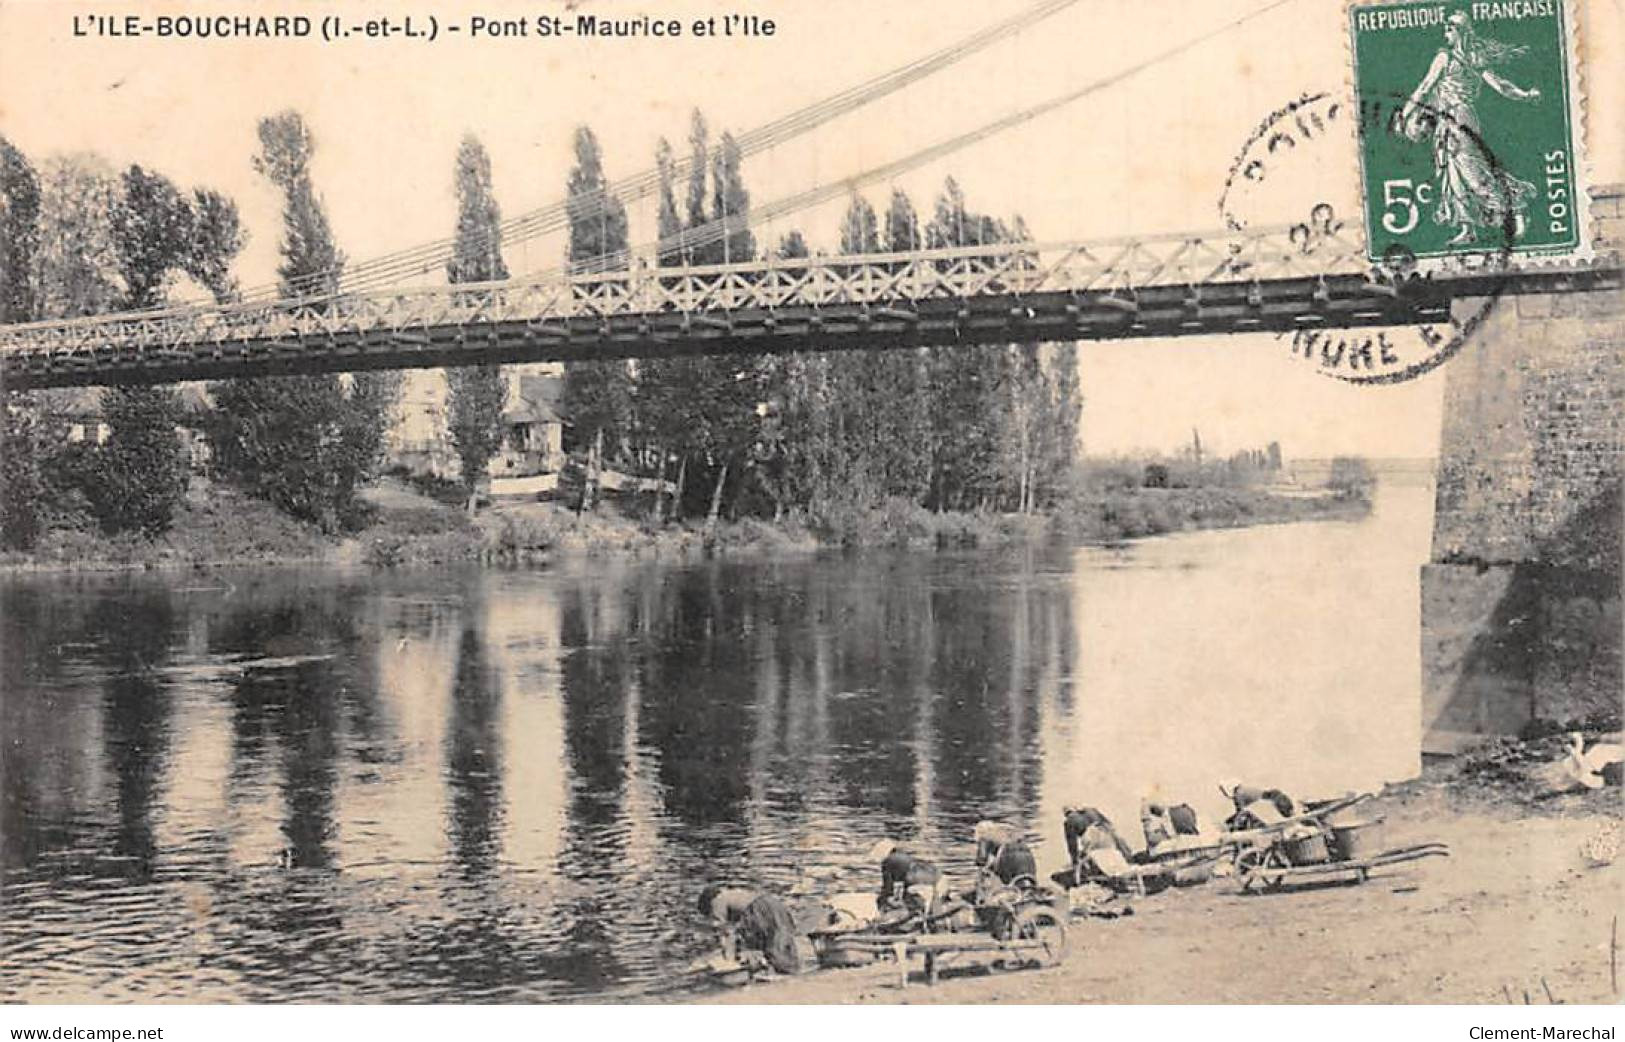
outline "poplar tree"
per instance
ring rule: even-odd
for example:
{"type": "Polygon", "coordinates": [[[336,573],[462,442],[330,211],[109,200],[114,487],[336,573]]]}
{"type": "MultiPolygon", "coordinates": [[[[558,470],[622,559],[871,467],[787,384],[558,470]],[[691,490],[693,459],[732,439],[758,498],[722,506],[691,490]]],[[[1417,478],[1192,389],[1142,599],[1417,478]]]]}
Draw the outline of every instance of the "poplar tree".
{"type": "MultiPolygon", "coordinates": [[[[834,353],[828,360],[834,451],[829,467],[840,498],[860,508],[878,501],[885,492],[882,469],[882,414],[887,405],[879,400],[879,390],[875,385],[884,349],[871,348],[834,353]]],[[[881,246],[879,218],[867,200],[853,191],[842,221],[838,252],[849,255],[879,252],[881,246]]]]}
{"type": "MultiPolygon", "coordinates": [[[[628,258],[628,223],[624,205],[609,194],[600,147],[593,132],[585,125],[576,128],[573,141],[575,161],[567,182],[567,211],[570,219],[567,258],[572,271],[596,272],[625,269],[628,258]]],[[[563,407],[581,437],[586,439],[589,458],[579,509],[588,509],[598,497],[598,476],[604,464],[606,442],[616,446],[627,438],[631,420],[631,387],[628,367],[622,359],[566,362],[563,407]]]]}
{"type": "MultiPolygon", "coordinates": [[[[707,525],[716,525],[730,473],[737,479],[750,459],[760,425],[756,410],[761,398],[763,371],[749,356],[713,355],[694,359],[691,368],[695,376],[690,385],[696,387],[696,415],[710,461],[716,471],[707,516],[707,525]]],[[[723,222],[722,242],[712,247],[711,262],[739,264],[755,259],[754,237],[748,226],[750,198],[742,176],[742,153],[731,133],[722,134],[712,164],[712,222],[723,222]]],[[[708,152],[702,135],[693,142],[697,159],[708,152]]],[[[703,130],[703,121],[696,112],[696,125],[703,130]]]]}
{"type": "MultiPolygon", "coordinates": [[[[884,355],[876,377],[879,394],[885,402],[883,456],[880,465],[887,493],[918,503],[924,499],[928,487],[929,459],[926,453],[927,402],[925,396],[925,354],[920,348],[892,349],[884,355]]],[[[893,189],[884,219],[884,250],[890,253],[909,253],[923,249],[924,243],[919,217],[908,195],[900,189],[893,189]]]]}
{"type": "MultiPolygon", "coordinates": [[[[459,208],[453,256],[446,267],[450,283],[482,282],[506,279],[510,275],[501,253],[502,243],[500,209],[494,197],[490,159],[482,143],[471,134],[463,138],[456,157],[455,181],[459,208]]],[[[474,509],[477,483],[486,475],[490,460],[500,448],[503,433],[502,418],[506,397],[506,384],[500,365],[486,364],[445,369],[448,386],[448,430],[460,463],[469,511],[474,509]]]]}
{"type": "MultiPolygon", "coordinates": [[[[829,448],[827,377],[829,355],[807,351],[770,355],[763,359],[763,399],[768,408],[760,434],[760,482],[773,503],[776,521],[791,507],[807,506],[824,493],[823,481],[829,448]]],[[[779,260],[797,260],[809,257],[809,246],[800,230],[792,230],[782,236],[773,253],[779,260]]]]}
{"type": "MultiPolygon", "coordinates": [[[[688,360],[670,357],[656,357],[640,362],[635,389],[635,409],[638,427],[659,454],[657,495],[655,501],[655,519],[662,523],[667,515],[667,499],[663,491],[668,477],[668,465],[673,456],[678,461],[669,508],[673,516],[679,515],[686,481],[688,445],[679,388],[688,360]]],[[[657,143],[655,158],[658,175],[657,237],[662,244],[673,244],[685,228],[676,197],[676,161],[670,143],[663,137],[657,143]]],[[[675,267],[686,263],[686,251],[662,245],[656,262],[663,267],[675,267]]]]}
{"type": "MultiPolygon", "coordinates": [[[[970,347],[931,348],[927,357],[926,388],[930,403],[926,426],[926,448],[930,459],[927,505],[935,509],[973,509],[989,502],[995,486],[998,437],[996,395],[1002,348],[970,347]]],[[[1010,233],[998,220],[970,212],[958,183],[949,176],[936,202],[933,216],[925,230],[926,248],[934,249],[1005,241],[1010,233]]]]}
{"type": "MultiPolygon", "coordinates": [[[[400,381],[397,373],[355,374],[347,391],[339,377],[331,375],[272,377],[229,381],[216,385],[211,440],[218,470],[291,515],[315,523],[328,532],[360,526],[366,513],[356,494],[379,464],[400,381]]],[[[289,110],[261,120],[257,128],[261,146],[253,166],[284,194],[283,227],[278,271],[283,297],[335,295],[344,258],[337,247],[309,170],[316,142],[299,113],[289,110]]]]}

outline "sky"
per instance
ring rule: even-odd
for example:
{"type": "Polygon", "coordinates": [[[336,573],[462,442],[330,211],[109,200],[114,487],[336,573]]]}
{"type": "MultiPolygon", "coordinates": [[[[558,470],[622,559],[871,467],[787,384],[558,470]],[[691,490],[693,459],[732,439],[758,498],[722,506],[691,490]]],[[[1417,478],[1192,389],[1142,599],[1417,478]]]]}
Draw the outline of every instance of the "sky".
{"type": "MultiPolygon", "coordinates": [[[[611,179],[646,170],[663,135],[682,153],[691,109],[703,110],[714,130],[743,131],[887,71],[1031,6],[1031,0],[985,0],[981,3],[759,0],[735,7],[700,0],[440,3],[80,3],[73,0],[0,0],[0,132],[37,162],[54,154],[93,150],[117,166],[139,162],[187,186],[212,186],[237,199],[251,237],[237,269],[245,287],[274,280],[280,198],[252,169],[257,119],[291,106],[303,113],[318,140],[313,172],[341,248],[356,261],[450,235],[454,227],[453,156],[464,133],[476,134],[492,154],[496,195],[507,217],[562,198],[574,126],[585,122],[598,134],[611,179]],[[437,39],[186,40],[73,35],[92,16],[213,12],[336,15],[353,25],[382,11],[466,27],[437,39]],[[620,17],[649,13],[684,21],[737,11],[774,19],[772,37],[646,39],[466,38],[469,15],[523,19],[578,12],[620,17]]],[[[924,213],[948,174],[961,182],[972,209],[1022,218],[1042,241],[1219,229],[1223,182],[1254,128],[1275,109],[1305,94],[1347,91],[1350,71],[1339,0],[1083,0],[956,66],[745,163],[746,185],[759,202],[855,174],[1061,92],[1107,78],[1116,81],[1056,112],[898,178],[924,213]]],[[[1279,439],[1290,455],[1428,456],[1436,452],[1443,371],[1395,387],[1353,387],[1322,376],[1271,335],[1084,343],[1084,444],[1091,454],[1174,448],[1200,428],[1204,443],[1223,453],[1279,439]]],[[[1297,155],[1290,180],[1236,202],[1252,225],[1290,223],[1321,198],[1352,214],[1357,172],[1353,138],[1332,136],[1297,155]]],[[[1591,120],[1593,184],[1625,179],[1620,120],[1591,120]]],[[[758,230],[765,242],[799,226],[815,247],[834,248],[843,201],[758,230]]],[[[1625,23],[1623,0],[1581,0],[1589,46],[1616,45],[1625,23]]],[[[550,269],[562,260],[562,239],[508,245],[513,273],[550,269]]],[[[1621,112],[1621,77],[1588,77],[1592,112],[1621,112]]],[[[631,209],[633,241],[654,238],[652,205],[631,209]]],[[[881,210],[893,185],[873,185],[864,194],[881,210]]]]}

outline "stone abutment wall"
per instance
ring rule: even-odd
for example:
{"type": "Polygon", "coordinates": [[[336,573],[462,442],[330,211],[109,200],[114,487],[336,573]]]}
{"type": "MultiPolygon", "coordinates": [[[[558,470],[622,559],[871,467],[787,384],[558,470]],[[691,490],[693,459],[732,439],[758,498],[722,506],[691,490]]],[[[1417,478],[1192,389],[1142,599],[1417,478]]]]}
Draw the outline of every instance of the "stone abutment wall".
{"type": "MultiPolygon", "coordinates": [[[[1534,718],[1567,723],[1621,707],[1621,645],[1621,463],[1625,445],[1625,295],[1616,291],[1505,297],[1447,368],[1432,554],[1421,576],[1424,752],[1451,752],[1473,737],[1517,731],[1534,718]]],[[[1593,192],[1598,251],[1618,250],[1625,241],[1625,185],[1593,192]]]]}

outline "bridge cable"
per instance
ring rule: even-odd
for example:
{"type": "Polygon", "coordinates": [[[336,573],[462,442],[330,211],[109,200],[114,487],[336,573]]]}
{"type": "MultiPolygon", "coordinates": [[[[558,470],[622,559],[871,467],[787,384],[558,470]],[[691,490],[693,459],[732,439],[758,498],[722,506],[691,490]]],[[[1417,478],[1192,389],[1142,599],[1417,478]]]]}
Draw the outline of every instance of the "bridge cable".
{"type": "MultiPolygon", "coordinates": [[[[942,70],[1075,4],[1078,0],[1040,0],[1017,15],[977,31],[955,43],[738,136],[736,142],[742,155],[752,155],[783,143],[942,70]]],[[[527,239],[565,228],[573,216],[591,216],[597,210],[608,210],[611,200],[636,201],[655,193],[660,183],[659,168],[652,168],[575,199],[559,201],[502,222],[494,236],[486,233],[476,245],[489,245],[488,239],[527,239]]],[[[326,271],[305,277],[295,285],[316,285],[338,273],[351,291],[442,267],[452,255],[456,238],[446,237],[357,264],[347,270],[326,271]]],[[[679,181],[690,173],[693,159],[686,155],[674,162],[673,177],[679,181]]],[[[280,294],[280,285],[265,285],[244,293],[245,300],[280,294]]],[[[713,159],[720,146],[710,150],[713,159]]]]}
{"type": "Polygon", "coordinates": [[[888,180],[1041,117],[1081,99],[1114,86],[1296,0],[1274,0],[1240,17],[1172,46],[1132,66],[994,120],[972,130],[941,141],[903,157],[840,180],[816,186],[751,209],[747,214],[713,221],[640,246],[567,268],[553,268],[537,274],[541,277],[624,269],[631,255],[652,253],[658,258],[712,244],[739,230],[812,207],[878,181],[888,180]]]}

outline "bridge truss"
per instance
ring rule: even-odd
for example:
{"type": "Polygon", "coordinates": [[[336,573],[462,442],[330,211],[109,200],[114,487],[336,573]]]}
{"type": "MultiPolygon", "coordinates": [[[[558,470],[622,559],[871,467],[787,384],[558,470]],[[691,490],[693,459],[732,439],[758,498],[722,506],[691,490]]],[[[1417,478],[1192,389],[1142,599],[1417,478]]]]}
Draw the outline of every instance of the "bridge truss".
{"type": "Polygon", "coordinates": [[[473,364],[1141,337],[1447,322],[1454,299],[1498,294],[1620,288],[1622,272],[1617,254],[1584,268],[1464,271],[1460,274],[1395,280],[1373,270],[1354,235],[1298,227],[1287,229],[1052,244],[1006,243],[901,253],[830,256],[687,268],[657,267],[635,258],[628,270],[151,311],[0,327],[0,386],[16,389],[473,364]]]}

